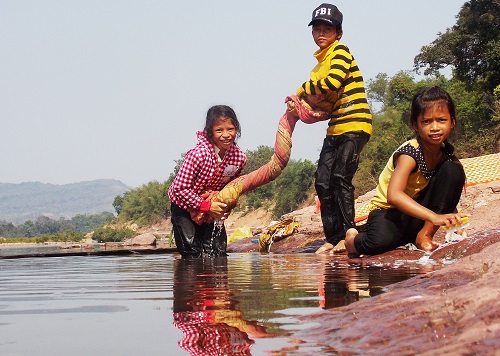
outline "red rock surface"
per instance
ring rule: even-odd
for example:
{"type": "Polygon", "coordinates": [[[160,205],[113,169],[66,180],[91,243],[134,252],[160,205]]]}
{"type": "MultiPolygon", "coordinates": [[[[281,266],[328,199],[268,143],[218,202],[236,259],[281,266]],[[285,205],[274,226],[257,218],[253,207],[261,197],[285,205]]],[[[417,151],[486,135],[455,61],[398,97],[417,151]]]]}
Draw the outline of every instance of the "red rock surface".
{"type": "MultiPolygon", "coordinates": [[[[500,355],[500,180],[468,187],[462,196],[458,209],[470,215],[470,226],[466,229],[470,238],[442,247],[428,257],[422,251],[396,250],[384,254],[347,260],[350,264],[382,264],[389,265],[424,258],[429,258],[443,266],[437,270],[433,267],[430,272],[387,287],[386,293],[338,308],[325,310],[314,315],[305,317],[308,322],[316,322],[316,326],[298,332],[293,336],[297,343],[283,352],[287,353],[295,349],[301,351],[320,348],[321,353],[348,355],[354,354],[401,355],[500,355]]],[[[324,243],[320,219],[312,206],[287,214],[300,223],[299,231],[291,236],[272,244],[271,253],[313,252],[324,243]]],[[[259,246],[248,238],[231,244],[227,249],[231,252],[258,251],[259,246]]],[[[257,231],[266,226],[261,220],[251,221],[244,221],[257,231]]],[[[440,230],[434,238],[439,242],[444,242],[444,233],[440,230]]],[[[324,256],[334,259],[348,259],[345,255],[324,256]]],[[[359,204],[364,203],[371,195],[367,194],[359,199],[359,204]]],[[[234,220],[231,226],[238,227],[238,220],[234,220]]]]}
{"type": "Polygon", "coordinates": [[[471,254],[444,268],[389,286],[386,293],[351,304],[347,306],[323,311],[307,318],[308,322],[317,322],[317,326],[298,332],[294,337],[307,345],[313,344],[323,350],[343,354],[410,354],[489,355],[496,355],[500,350],[500,263],[498,259],[500,252],[500,228],[473,238],[485,248],[475,254],[471,254]]]}

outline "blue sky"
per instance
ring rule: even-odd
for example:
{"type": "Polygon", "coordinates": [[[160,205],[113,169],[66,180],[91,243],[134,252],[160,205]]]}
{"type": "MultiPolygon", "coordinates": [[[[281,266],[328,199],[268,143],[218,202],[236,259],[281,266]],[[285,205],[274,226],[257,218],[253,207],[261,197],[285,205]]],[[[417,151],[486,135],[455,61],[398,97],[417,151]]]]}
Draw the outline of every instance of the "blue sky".
{"type": "MultiPolygon", "coordinates": [[[[165,0],[0,0],[0,118],[2,125],[0,132],[0,183],[36,182],[64,184],[103,178],[117,179],[132,187],[167,179],[181,155],[196,143],[196,131],[202,129],[207,109],[214,104],[226,104],[234,107],[242,126],[241,149],[254,150],[261,145],[273,146],[278,121],[285,108],[284,99],[306,80],[316,61],[312,56],[316,48],[307,25],[319,1],[262,0],[246,1],[213,0],[184,2],[165,0]]],[[[334,2],[344,14],[344,34],[342,40],[353,52],[366,82],[382,72],[391,76],[401,70],[411,70],[414,58],[423,46],[429,44],[442,32],[456,23],[456,16],[464,2],[455,0],[406,2],[398,0],[345,0],[334,2]]],[[[292,158],[317,161],[327,123],[308,125],[299,123],[294,130],[292,158]]]]}

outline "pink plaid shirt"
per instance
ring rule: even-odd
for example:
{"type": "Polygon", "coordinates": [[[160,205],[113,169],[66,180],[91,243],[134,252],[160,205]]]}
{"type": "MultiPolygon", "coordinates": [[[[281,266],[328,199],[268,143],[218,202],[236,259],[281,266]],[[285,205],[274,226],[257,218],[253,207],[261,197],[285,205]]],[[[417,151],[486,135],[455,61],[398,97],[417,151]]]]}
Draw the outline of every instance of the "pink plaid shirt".
{"type": "Polygon", "coordinates": [[[204,191],[211,190],[219,191],[230,181],[238,177],[246,164],[246,155],[235,143],[230,147],[223,158],[222,162],[219,162],[218,157],[215,152],[213,144],[208,141],[203,131],[198,131],[197,135],[198,141],[197,145],[186,153],[184,160],[175,178],[168,191],[168,195],[171,201],[183,209],[188,211],[190,208],[199,209],[204,200],[200,196],[204,191]]]}

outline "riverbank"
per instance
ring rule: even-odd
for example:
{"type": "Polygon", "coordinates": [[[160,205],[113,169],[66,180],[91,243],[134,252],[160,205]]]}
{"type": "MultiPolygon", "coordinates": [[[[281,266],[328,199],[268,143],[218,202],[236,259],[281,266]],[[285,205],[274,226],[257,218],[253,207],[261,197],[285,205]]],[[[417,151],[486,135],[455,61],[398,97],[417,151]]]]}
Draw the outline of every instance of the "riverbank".
{"type": "MultiPolygon", "coordinates": [[[[500,227],[500,189],[500,180],[468,186],[465,190],[458,205],[458,211],[466,213],[470,216],[470,223],[466,230],[468,235],[472,236],[476,233],[493,229],[500,227]]],[[[305,252],[312,252],[324,243],[321,219],[314,206],[308,206],[302,209],[290,213],[282,217],[295,220],[299,225],[297,232],[286,238],[273,242],[270,251],[276,253],[305,252]]],[[[254,232],[255,236],[237,241],[228,246],[228,252],[250,252],[259,250],[259,245],[252,242],[258,237],[258,233],[266,228],[272,220],[262,212],[257,215],[240,215],[234,213],[225,224],[229,232],[238,227],[247,226],[254,232]]],[[[357,198],[356,209],[360,212],[373,195],[373,191],[357,198]]],[[[435,239],[440,243],[444,242],[444,231],[440,230],[436,234],[435,239]]]]}
{"type": "Polygon", "coordinates": [[[342,307],[323,311],[312,316],[307,316],[308,321],[318,325],[298,332],[293,336],[304,343],[340,354],[360,354],[479,355],[497,355],[500,348],[500,265],[498,258],[500,251],[500,228],[475,234],[476,243],[483,244],[480,251],[462,258],[440,270],[417,276],[408,280],[388,286],[383,294],[342,307]]]}
{"type": "MultiPolygon", "coordinates": [[[[395,250],[381,255],[350,259],[344,254],[321,256],[333,263],[345,259],[353,266],[386,266],[390,268],[419,261],[441,265],[440,269],[385,288],[386,293],[338,308],[325,310],[312,316],[303,317],[317,326],[293,333],[298,345],[282,351],[286,352],[313,345],[327,352],[337,354],[409,354],[434,355],[439,354],[458,355],[497,355],[500,348],[500,211],[500,180],[467,186],[457,209],[470,215],[470,225],[466,228],[469,238],[454,244],[446,245],[427,257],[423,251],[395,250]]],[[[284,216],[298,222],[300,226],[297,232],[290,236],[273,242],[270,253],[313,252],[324,243],[321,221],[313,205],[284,216]]],[[[230,252],[259,251],[254,237],[237,241],[228,247],[230,252]]],[[[245,220],[256,232],[263,228],[261,221],[253,221],[245,220]]],[[[358,199],[357,207],[361,206],[371,197],[370,193],[358,199]]],[[[444,233],[441,229],[434,238],[439,242],[444,243],[444,233]]]]}

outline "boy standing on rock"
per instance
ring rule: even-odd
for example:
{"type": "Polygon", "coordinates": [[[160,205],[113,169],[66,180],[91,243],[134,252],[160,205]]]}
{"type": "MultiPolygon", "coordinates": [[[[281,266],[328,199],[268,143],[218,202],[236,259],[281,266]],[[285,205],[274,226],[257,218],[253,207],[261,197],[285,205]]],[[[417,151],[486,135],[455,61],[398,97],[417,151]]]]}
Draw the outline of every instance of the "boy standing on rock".
{"type": "Polygon", "coordinates": [[[342,26],[343,16],[335,5],[323,3],[314,10],[309,24],[312,28],[312,37],[319,48],[313,55],[319,61],[310,74],[310,80],[306,81],[297,91],[297,96],[314,108],[330,112],[328,127],[321,151],[315,176],[315,188],[321,204],[321,215],[326,242],[316,253],[322,253],[327,251],[340,252],[345,251],[344,240],[347,229],[355,228],[354,191],[352,180],[358,167],[360,154],[372,133],[372,116],[367,100],[362,75],[353,56],[347,46],[339,41],[343,34],[342,26]]]}

